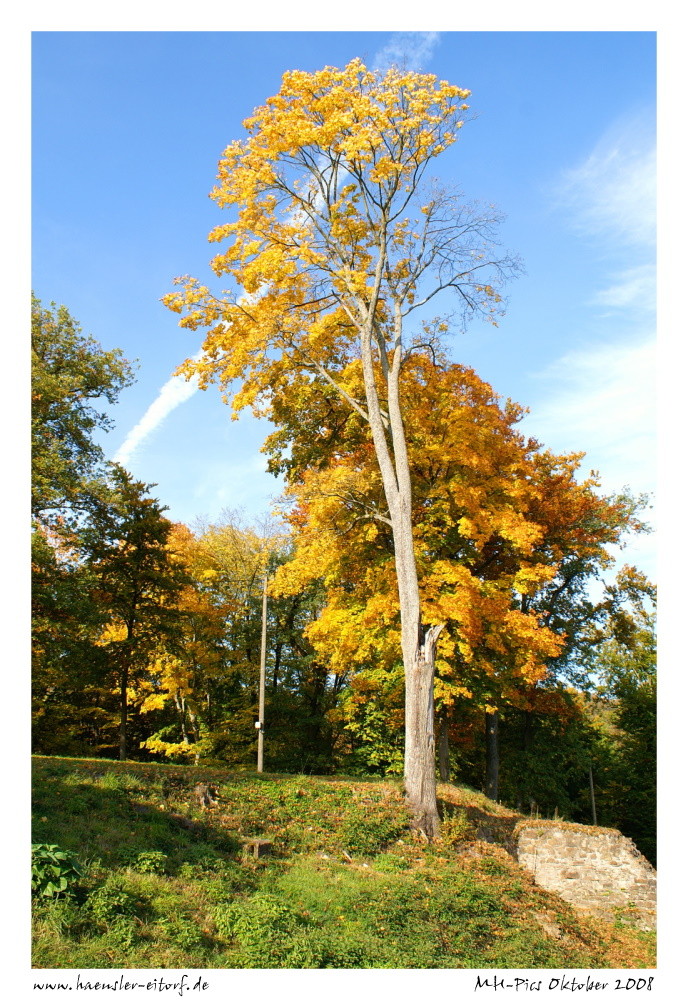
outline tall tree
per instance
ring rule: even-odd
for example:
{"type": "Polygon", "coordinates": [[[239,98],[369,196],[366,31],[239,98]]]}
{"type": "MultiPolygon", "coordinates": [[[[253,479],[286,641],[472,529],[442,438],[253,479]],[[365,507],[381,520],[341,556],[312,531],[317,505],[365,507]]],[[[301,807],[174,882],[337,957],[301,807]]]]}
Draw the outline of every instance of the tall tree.
{"type": "Polygon", "coordinates": [[[45,752],[79,752],[108,742],[111,726],[111,695],[103,681],[102,652],[95,644],[103,619],[92,597],[94,581],[85,563],[78,529],[96,500],[107,495],[105,456],[93,437],[112,426],[106,409],[133,380],[132,367],[119,350],[105,351],[95,339],[84,334],[65,306],[44,308],[39,299],[32,294],[31,309],[32,399],[32,604],[34,741],[45,752]]]}
{"type": "Polygon", "coordinates": [[[150,711],[173,701],[177,712],[177,723],[172,732],[155,734],[146,741],[147,748],[173,756],[200,756],[225,741],[220,734],[227,728],[227,715],[242,716],[240,742],[254,739],[253,719],[243,718],[252,708],[257,696],[257,673],[260,654],[260,618],[262,586],[270,552],[267,540],[240,523],[238,516],[228,513],[221,523],[203,526],[195,533],[181,525],[175,525],[169,540],[170,550],[187,572],[187,584],[177,597],[177,607],[183,614],[182,641],[174,652],[165,649],[156,658],[150,693],[144,702],[143,711],[150,711]],[[244,712],[239,712],[237,700],[241,701],[244,712]]]}
{"type": "Polygon", "coordinates": [[[174,604],[187,578],[183,567],[172,559],[167,544],[172,525],[163,515],[164,508],[148,492],[149,486],[136,480],[120,465],[112,465],[109,480],[109,497],[93,504],[87,523],[80,531],[86,563],[95,578],[95,600],[105,621],[100,643],[106,650],[111,668],[117,677],[120,710],[119,747],[120,760],[126,759],[128,750],[127,731],[129,687],[136,674],[146,670],[149,660],[160,643],[161,637],[174,631],[180,613],[174,604]]]}
{"type": "Polygon", "coordinates": [[[102,448],[92,439],[95,432],[109,429],[112,423],[102,405],[115,403],[120,391],[133,382],[132,367],[119,350],[104,351],[96,340],[83,334],[65,306],[44,308],[38,298],[32,295],[31,314],[32,383],[32,514],[42,520],[84,508],[85,498],[94,488],[104,469],[102,448]]]}
{"type": "MultiPolygon", "coordinates": [[[[535,682],[546,674],[548,659],[559,651],[562,642],[539,616],[520,606],[522,596],[535,594],[556,572],[556,562],[533,557],[545,529],[529,516],[538,494],[533,459],[539,445],[519,435],[516,426],[522,411],[513,403],[501,405],[493,390],[469,369],[414,354],[402,367],[401,384],[406,399],[416,401],[409,424],[408,455],[413,487],[412,519],[423,615],[447,623],[438,644],[434,695],[445,719],[456,698],[473,697],[492,711],[515,682],[535,682]]],[[[360,705],[372,697],[389,703],[398,656],[398,597],[394,583],[394,550],[391,529],[384,515],[384,496],[370,445],[357,419],[337,411],[335,399],[315,417],[326,437],[320,451],[307,445],[312,428],[296,420],[276,433],[283,441],[288,428],[291,450],[281,465],[274,454],[271,461],[286,472],[295,505],[289,517],[295,532],[295,559],[284,567],[277,582],[288,592],[315,577],[325,580],[326,603],[319,620],[307,629],[310,640],[336,670],[352,669],[356,673],[346,707],[354,712],[349,721],[370,743],[375,716],[366,708],[360,721],[360,705]],[[339,428],[335,439],[330,438],[331,427],[339,428]]]]}
{"type": "MultiPolygon", "coordinates": [[[[591,625],[609,613],[609,595],[596,602],[585,599],[585,583],[612,560],[605,546],[622,541],[623,533],[640,527],[631,498],[601,495],[593,478],[578,480],[581,455],[556,456],[517,432],[522,410],[513,402],[500,403],[490,386],[465,367],[415,354],[402,367],[401,383],[405,398],[417,400],[408,432],[408,453],[413,486],[412,514],[423,615],[447,622],[438,644],[435,697],[440,710],[440,739],[445,737],[455,702],[469,696],[485,710],[488,791],[498,797],[498,712],[510,704],[525,707],[539,701],[528,690],[550,679],[553,668],[591,638],[591,625]]],[[[327,600],[322,615],[308,630],[309,638],[337,670],[354,670],[353,689],[346,702],[351,724],[373,746],[376,715],[362,705],[373,697],[388,704],[395,686],[395,623],[398,611],[390,569],[394,559],[391,531],[383,516],[384,500],[380,479],[362,421],[334,398],[317,400],[314,388],[301,418],[281,414],[281,427],[266,443],[273,469],[286,473],[295,505],[289,516],[295,533],[296,558],[281,571],[281,585],[293,590],[312,578],[324,579],[327,600]]],[[[349,385],[359,388],[352,364],[349,385]]]]}
{"type": "Polygon", "coordinates": [[[380,475],[393,540],[405,676],[405,786],[415,825],[431,838],[439,826],[435,792],[433,681],[436,644],[444,623],[422,619],[411,511],[412,497],[407,442],[409,409],[399,387],[402,364],[409,351],[432,353],[434,334],[448,330],[447,321],[427,322],[427,305],[443,292],[456,293],[462,323],[475,313],[493,320],[502,305],[497,285],[516,268],[513,260],[495,253],[495,214],[467,206],[457,195],[433,186],[421,198],[421,183],[433,159],[457,140],[470,92],[430,76],[393,69],[376,75],[356,59],[342,70],[329,68],[311,74],[297,71],[285,74],[280,91],[245,122],[249,137],[229,145],[220,163],[219,184],[212,194],[220,206],[237,206],[237,219],[212,231],[210,240],[230,243],[213,261],[214,272],[232,278],[238,292],[217,297],[194,279],[180,279],[184,289],[164,298],[173,311],[186,312],[181,325],[210,327],[202,358],[183,367],[187,375],[198,374],[203,385],[216,378],[226,393],[236,377],[243,382],[232,403],[270,413],[277,397],[291,409],[300,409],[300,396],[315,382],[323,392],[334,389],[367,424],[380,475]],[[349,386],[349,365],[361,358],[364,395],[356,396],[349,386]]]}

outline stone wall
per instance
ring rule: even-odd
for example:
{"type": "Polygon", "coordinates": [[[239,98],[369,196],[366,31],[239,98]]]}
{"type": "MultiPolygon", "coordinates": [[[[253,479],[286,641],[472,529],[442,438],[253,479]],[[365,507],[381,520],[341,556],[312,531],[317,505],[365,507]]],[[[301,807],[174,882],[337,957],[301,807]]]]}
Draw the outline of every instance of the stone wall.
{"type": "Polygon", "coordinates": [[[615,830],[564,823],[526,820],[516,825],[513,833],[518,862],[531,871],[536,881],[542,888],[558,894],[570,903],[607,917],[612,917],[621,911],[638,926],[645,929],[654,928],[656,919],[656,872],[631,841],[615,830]]]}

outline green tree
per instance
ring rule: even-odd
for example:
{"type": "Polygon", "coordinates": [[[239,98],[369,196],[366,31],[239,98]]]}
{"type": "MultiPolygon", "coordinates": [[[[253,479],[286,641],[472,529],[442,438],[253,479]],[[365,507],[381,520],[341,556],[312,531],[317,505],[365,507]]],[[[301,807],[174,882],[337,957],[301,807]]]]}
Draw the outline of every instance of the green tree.
{"type": "Polygon", "coordinates": [[[87,747],[100,749],[108,746],[112,735],[112,696],[104,679],[104,655],[96,643],[102,624],[102,613],[93,598],[94,579],[84,559],[80,530],[97,501],[105,502],[107,464],[94,436],[112,427],[107,408],[116,402],[121,390],[133,382],[132,367],[119,350],[104,351],[95,339],[85,336],[65,306],[44,308],[38,298],[32,294],[31,313],[32,385],[32,602],[34,745],[46,752],[84,752],[87,747]]]}
{"type": "Polygon", "coordinates": [[[626,603],[611,621],[609,628],[610,636],[596,648],[589,658],[590,668],[600,679],[599,693],[613,706],[612,716],[615,727],[611,740],[616,766],[605,792],[615,822],[654,863],[656,855],[657,715],[656,707],[657,689],[655,617],[655,588],[638,572],[626,566],[618,576],[615,588],[619,597],[626,596],[626,603]]]}
{"type": "Polygon", "coordinates": [[[82,334],[80,327],[64,306],[44,308],[38,298],[32,295],[31,316],[32,387],[32,514],[40,519],[53,518],[60,513],[83,510],[88,495],[95,489],[104,471],[102,448],[92,439],[95,432],[108,430],[112,423],[102,405],[115,403],[120,392],[133,382],[132,367],[119,350],[104,351],[96,340],[82,334]]]}
{"type": "MultiPolygon", "coordinates": [[[[174,525],[170,546],[189,574],[189,580],[176,605],[184,611],[183,640],[176,655],[163,651],[152,663],[149,692],[140,710],[149,714],[154,733],[144,741],[148,750],[169,757],[222,759],[234,766],[252,766],[256,760],[256,733],[261,635],[263,582],[266,570],[271,580],[276,566],[292,558],[281,537],[245,525],[238,514],[227,510],[219,524],[198,524],[194,532],[182,525],[174,525]]],[[[344,679],[331,676],[304,635],[305,626],[318,615],[319,589],[313,586],[297,594],[282,596],[271,593],[267,605],[267,622],[265,759],[270,770],[332,771],[334,734],[327,718],[344,679]]]]}
{"type": "Polygon", "coordinates": [[[65,538],[38,525],[31,537],[32,577],[32,740],[36,753],[81,754],[98,752],[111,745],[115,703],[106,681],[104,651],[96,645],[102,625],[102,616],[93,598],[94,580],[78,549],[67,544],[65,538]]]}
{"type": "Polygon", "coordinates": [[[95,579],[94,599],[105,622],[99,641],[106,651],[111,670],[117,676],[120,715],[119,738],[119,754],[122,761],[128,756],[127,727],[129,686],[146,671],[150,657],[163,640],[173,642],[180,615],[175,602],[186,581],[186,574],[182,566],[172,559],[168,541],[172,525],[163,515],[164,508],[148,493],[150,486],[135,480],[124,468],[115,464],[111,468],[108,484],[108,498],[93,503],[81,535],[86,564],[95,579]]]}

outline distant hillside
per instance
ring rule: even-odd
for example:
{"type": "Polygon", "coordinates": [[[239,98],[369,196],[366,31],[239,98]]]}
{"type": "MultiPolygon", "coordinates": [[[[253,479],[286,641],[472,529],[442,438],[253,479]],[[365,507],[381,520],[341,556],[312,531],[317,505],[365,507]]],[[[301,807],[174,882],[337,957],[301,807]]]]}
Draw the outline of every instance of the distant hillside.
{"type": "Polygon", "coordinates": [[[469,789],[441,785],[442,839],[426,845],[410,833],[398,782],[292,775],[260,775],[194,767],[38,757],[34,758],[33,841],[73,852],[81,874],[70,876],[71,895],[35,899],[33,965],[39,968],[649,968],[655,965],[654,934],[585,917],[559,897],[540,889],[502,846],[519,816],[469,789]],[[198,782],[218,785],[218,801],[205,807],[193,791],[198,782]]]}

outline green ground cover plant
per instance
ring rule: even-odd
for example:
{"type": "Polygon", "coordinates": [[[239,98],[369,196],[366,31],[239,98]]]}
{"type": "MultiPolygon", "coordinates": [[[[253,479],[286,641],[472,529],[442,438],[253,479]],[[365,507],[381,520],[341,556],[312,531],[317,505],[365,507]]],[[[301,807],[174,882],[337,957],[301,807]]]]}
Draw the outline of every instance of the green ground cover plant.
{"type": "MultiPolygon", "coordinates": [[[[293,775],[259,775],[180,766],[41,757],[34,760],[33,837],[37,844],[59,845],[60,863],[74,863],[68,892],[33,895],[35,968],[640,968],[654,965],[653,935],[584,919],[563,901],[539,889],[502,847],[476,837],[481,798],[464,787],[444,806],[443,837],[429,845],[412,837],[398,782],[293,775]],[[217,783],[220,793],[217,806],[203,811],[192,794],[198,781],[217,783]],[[244,842],[255,836],[271,841],[271,853],[257,858],[243,850],[244,842]],[[543,914],[557,934],[543,931],[543,914]]],[[[500,808],[494,804],[490,819],[500,820],[500,808]]]]}
{"type": "Polygon", "coordinates": [[[80,877],[82,873],[76,861],[76,856],[73,852],[61,850],[59,846],[54,844],[32,844],[32,878],[31,882],[32,892],[44,897],[55,898],[71,895],[73,886],[80,877]]]}

